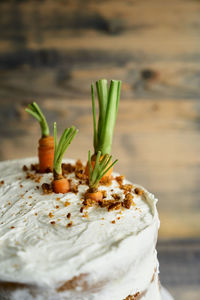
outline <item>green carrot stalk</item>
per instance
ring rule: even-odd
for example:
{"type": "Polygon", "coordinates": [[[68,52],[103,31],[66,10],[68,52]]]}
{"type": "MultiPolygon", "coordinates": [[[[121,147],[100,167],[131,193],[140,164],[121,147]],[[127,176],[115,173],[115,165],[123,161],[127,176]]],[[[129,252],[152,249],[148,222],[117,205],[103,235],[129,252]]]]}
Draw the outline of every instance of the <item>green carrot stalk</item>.
{"type": "Polygon", "coordinates": [[[92,83],[91,87],[92,101],[93,121],[94,135],[93,139],[94,151],[96,155],[100,150],[102,155],[110,154],[111,150],[113,136],[118,110],[120,95],[121,81],[115,80],[111,80],[109,88],[106,79],[101,79],[96,82],[96,86],[98,99],[99,109],[98,125],[96,125],[96,113],[95,100],[94,87],[92,83]]]}
{"type": "Polygon", "coordinates": [[[37,119],[40,125],[41,129],[42,137],[48,137],[50,133],[48,124],[46,119],[39,106],[36,102],[32,102],[34,103],[28,105],[28,107],[24,110],[27,112],[32,115],[35,119],[37,119]]]}
{"type": "Polygon", "coordinates": [[[62,160],[65,152],[69,146],[76,135],[78,131],[74,126],[65,129],[59,141],[59,143],[57,143],[57,126],[55,121],[54,126],[54,157],[53,166],[54,174],[58,175],[62,175],[62,160]]]}
{"type": "Polygon", "coordinates": [[[112,163],[111,164],[112,156],[108,154],[101,156],[103,154],[99,150],[96,156],[94,168],[92,166],[91,157],[91,153],[89,150],[88,154],[89,170],[89,188],[93,190],[96,190],[98,187],[100,181],[105,174],[116,164],[118,160],[116,160],[112,163]],[[102,157],[101,160],[100,162],[100,157],[102,157]]]}

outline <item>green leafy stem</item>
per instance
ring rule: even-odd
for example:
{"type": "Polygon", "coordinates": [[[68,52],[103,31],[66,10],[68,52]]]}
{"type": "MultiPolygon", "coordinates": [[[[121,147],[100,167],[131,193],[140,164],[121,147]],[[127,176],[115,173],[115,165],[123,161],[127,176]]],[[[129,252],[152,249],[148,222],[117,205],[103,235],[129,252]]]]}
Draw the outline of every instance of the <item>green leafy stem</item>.
{"type": "Polygon", "coordinates": [[[94,168],[92,167],[91,158],[91,153],[89,150],[88,154],[89,170],[89,188],[92,189],[96,190],[98,186],[100,181],[105,174],[112,168],[114,164],[116,164],[118,160],[116,160],[111,164],[110,165],[112,157],[112,156],[108,154],[103,155],[101,161],[100,160],[101,155],[101,151],[98,151],[95,162],[94,168]]]}
{"type": "Polygon", "coordinates": [[[110,154],[111,150],[113,134],[117,116],[120,96],[121,85],[121,81],[117,80],[111,80],[109,88],[108,89],[108,84],[106,79],[101,79],[96,82],[96,87],[99,107],[99,111],[98,126],[97,125],[96,118],[95,97],[94,86],[92,83],[91,87],[92,103],[93,121],[94,133],[93,142],[95,154],[101,151],[102,155],[106,154],[110,154]]]}
{"type": "Polygon", "coordinates": [[[27,112],[33,116],[33,117],[37,119],[40,125],[41,129],[42,137],[48,137],[50,133],[49,131],[49,127],[45,117],[41,110],[39,106],[36,102],[32,102],[34,103],[28,105],[28,107],[24,110],[27,112]]]}
{"type": "Polygon", "coordinates": [[[61,175],[62,175],[62,160],[65,152],[69,146],[76,135],[78,131],[74,126],[65,129],[59,141],[59,143],[57,143],[57,126],[55,121],[54,126],[54,161],[53,166],[54,174],[61,175]]]}

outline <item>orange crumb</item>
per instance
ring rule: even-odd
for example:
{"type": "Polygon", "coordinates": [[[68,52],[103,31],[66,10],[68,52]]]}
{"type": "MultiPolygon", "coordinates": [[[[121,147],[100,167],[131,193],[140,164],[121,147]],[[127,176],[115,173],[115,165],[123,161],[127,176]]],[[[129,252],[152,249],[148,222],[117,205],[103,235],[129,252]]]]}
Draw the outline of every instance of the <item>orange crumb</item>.
{"type": "Polygon", "coordinates": [[[66,227],[71,227],[73,224],[72,220],[71,222],[66,225],[66,227]]]}
{"type": "Polygon", "coordinates": [[[114,219],[111,223],[114,224],[116,223],[114,219]]]}
{"type": "Polygon", "coordinates": [[[51,219],[54,215],[53,216],[52,212],[49,212],[49,216],[51,219]]]}

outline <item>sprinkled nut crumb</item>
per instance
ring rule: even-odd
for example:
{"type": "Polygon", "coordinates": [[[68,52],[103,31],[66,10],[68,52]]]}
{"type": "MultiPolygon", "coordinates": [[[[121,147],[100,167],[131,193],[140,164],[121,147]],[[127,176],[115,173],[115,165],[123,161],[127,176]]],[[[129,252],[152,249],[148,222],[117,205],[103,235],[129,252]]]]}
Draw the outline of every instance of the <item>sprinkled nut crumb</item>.
{"type": "Polygon", "coordinates": [[[68,219],[70,219],[71,215],[71,213],[68,213],[67,216],[68,219]]]}
{"type": "Polygon", "coordinates": [[[128,208],[126,209],[130,209],[131,206],[133,202],[132,199],[133,201],[133,195],[130,193],[128,193],[128,195],[127,193],[123,202],[123,207],[128,208]]]}
{"type": "Polygon", "coordinates": [[[53,225],[55,225],[55,221],[53,221],[49,222],[53,225]]]}
{"type": "Polygon", "coordinates": [[[28,168],[25,164],[22,169],[24,172],[28,171],[28,168]]]}
{"type": "Polygon", "coordinates": [[[115,177],[115,179],[119,185],[120,189],[123,184],[124,176],[120,175],[122,176],[119,176],[115,177]]]}
{"type": "Polygon", "coordinates": [[[133,188],[133,185],[131,184],[124,184],[126,185],[122,185],[121,189],[122,189],[126,192],[131,192],[133,188]]]}
{"type": "Polygon", "coordinates": [[[103,196],[103,198],[106,198],[107,196],[107,191],[105,190],[100,191],[102,192],[103,196]]]}
{"type": "Polygon", "coordinates": [[[89,217],[88,214],[87,210],[82,217],[87,218],[89,217]]]}
{"type": "Polygon", "coordinates": [[[71,222],[66,225],[66,227],[71,227],[73,224],[72,220],[71,222]]]}
{"type": "Polygon", "coordinates": [[[108,211],[115,210],[117,210],[121,208],[121,202],[115,202],[117,203],[113,203],[108,207],[108,211]]]}
{"type": "Polygon", "coordinates": [[[49,212],[49,216],[51,219],[54,215],[53,216],[52,212],[49,212]]]}
{"type": "Polygon", "coordinates": [[[65,201],[64,206],[66,207],[70,205],[70,202],[69,201],[65,201]]]}
{"type": "Polygon", "coordinates": [[[42,189],[44,194],[51,194],[53,191],[52,186],[50,184],[44,183],[42,185],[42,189]]]}
{"type": "Polygon", "coordinates": [[[121,198],[119,194],[115,193],[111,195],[115,200],[120,200],[120,198],[121,198]]]}
{"type": "Polygon", "coordinates": [[[135,194],[139,195],[143,195],[144,193],[144,191],[143,190],[139,188],[135,188],[134,193],[135,191],[135,194]]]}

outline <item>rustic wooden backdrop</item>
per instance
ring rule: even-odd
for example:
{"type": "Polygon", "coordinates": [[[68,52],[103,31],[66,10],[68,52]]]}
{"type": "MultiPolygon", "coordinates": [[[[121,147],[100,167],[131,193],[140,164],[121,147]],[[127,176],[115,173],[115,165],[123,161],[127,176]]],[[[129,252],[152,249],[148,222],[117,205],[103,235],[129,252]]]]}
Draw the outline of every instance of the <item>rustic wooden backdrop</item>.
{"type": "Polygon", "coordinates": [[[88,148],[92,149],[92,127],[90,89],[90,82],[103,77],[123,80],[122,94],[113,147],[113,155],[120,159],[116,168],[134,182],[141,183],[158,196],[161,222],[159,251],[161,264],[161,278],[173,291],[178,299],[199,300],[200,267],[194,271],[195,266],[199,266],[200,208],[200,62],[200,0],[194,0],[74,0],[23,0],[0,0],[0,160],[11,159],[35,155],[37,141],[40,133],[38,124],[24,112],[24,108],[31,100],[37,100],[45,112],[50,123],[57,121],[60,131],[66,126],[73,124],[80,128],[80,132],[68,151],[68,156],[86,160],[88,148]],[[162,238],[196,238],[195,242],[164,242],[162,238]]]}
{"type": "Polygon", "coordinates": [[[112,154],[120,159],[117,168],[134,182],[138,182],[147,187],[158,196],[161,221],[160,237],[191,237],[200,236],[200,87],[200,1],[186,0],[129,0],[81,1],[77,0],[43,1],[4,1],[0,0],[0,135],[1,139],[0,156],[1,160],[34,155],[36,151],[36,144],[40,133],[38,124],[23,111],[26,104],[33,100],[37,100],[44,110],[50,123],[56,120],[60,129],[73,123],[80,128],[80,133],[68,152],[68,156],[86,159],[88,149],[92,147],[92,123],[91,114],[90,83],[102,77],[119,79],[123,81],[121,100],[112,154]]]}

